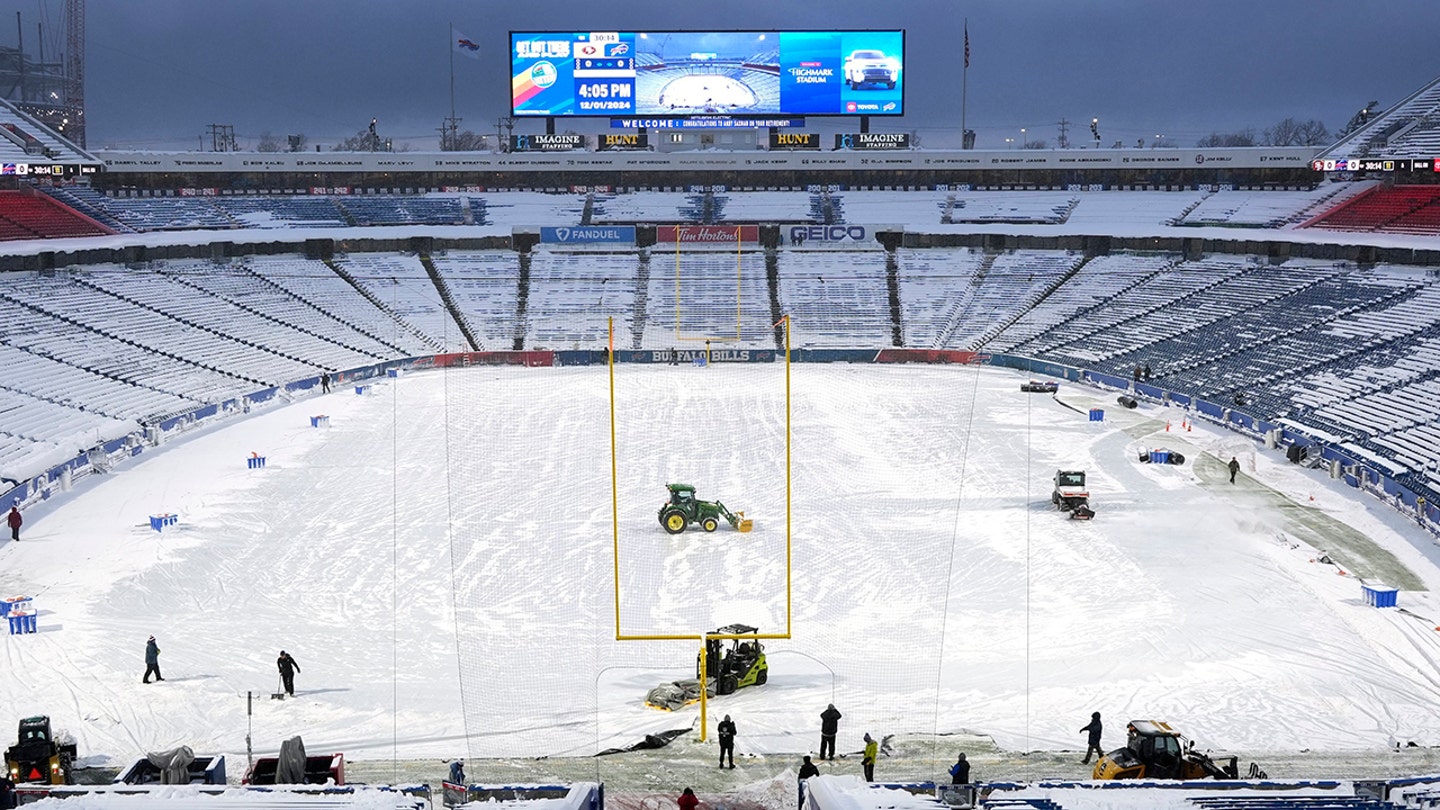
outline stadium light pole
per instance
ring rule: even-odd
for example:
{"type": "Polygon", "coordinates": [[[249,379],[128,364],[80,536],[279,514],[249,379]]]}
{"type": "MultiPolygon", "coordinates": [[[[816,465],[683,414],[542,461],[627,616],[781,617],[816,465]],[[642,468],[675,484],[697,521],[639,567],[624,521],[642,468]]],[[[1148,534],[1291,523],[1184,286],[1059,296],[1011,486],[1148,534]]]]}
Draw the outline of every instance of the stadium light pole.
{"type": "Polygon", "coordinates": [[[1007,144],[1007,148],[1013,148],[1013,144],[1015,139],[1008,136],[1005,140],[1007,144]]]}
{"type": "Polygon", "coordinates": [[[1027,139],[1027,129],[1022,127],[1020,130],[1021,137],[1020,140],[1020,148],[1022,149],[1026,148],[1028,142],[1027,139]]]}

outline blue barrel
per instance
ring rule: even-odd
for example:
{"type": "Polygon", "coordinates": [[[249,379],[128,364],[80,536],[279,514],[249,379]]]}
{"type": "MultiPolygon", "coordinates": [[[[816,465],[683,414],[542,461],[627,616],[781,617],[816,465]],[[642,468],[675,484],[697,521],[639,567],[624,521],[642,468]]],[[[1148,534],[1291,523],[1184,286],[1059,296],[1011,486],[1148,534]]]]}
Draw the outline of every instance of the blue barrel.
{"type": "Polygon", "coordinates": [[[355,385],[355,391],[356,395],[361,396],[365,395],[369,392],[371,385],[355,385]]]}
{"type": "Polygon", "coordinates": [[[1362,585],[1362,591],[1366,604],[1376,608],[1391,607],[1396,607],[1398,590],[1379,583],[1372,585],[1362,585]]]}
{"type": "Polygon", "coordinates": [[[37,617],[34,611],[14,609],[7,617],[10,635],[37,633],[37,617]]]}
{"type": "Polygon", "coordinates": [[[165,526],[174,525],[178,522],[178,516],[170,513],[150,515],[149,519],[151,528],[157,532],[161,532],[165,526]]]}
{"type": "Polygon", "coordinates": [[[1152,450],[1150,453],[1150,463],[1155,464],[1169,464],[1170,451],[1166,450],[1152,450]]]}
{"type": "Polygon", "coordinates": [[[15,596],[0,600],[0,616],[8,616],[12,610],[24,611],[29,608],[32,603],[32,598],[28,596],[15,596]]]}
{"type": "Polygon", "coordinates": [[[1104,422],[1104,413],[1103,409],[1097,408],[1093,408],[1089,410],[1089,421],[1096,422],[1104,422]]]}
{"type": "Polygon", "coordinates": [[[252,469],[260,469],[265,467],[266,457],[252,455],[246,459],[247,463],[247,468],[252,469]]]}
{"type": "Polygon", "coordinates": [[[316,415],[310,417],[310,422],[311,426],[316,428],[321,427],[329,427],[329,419],[328,415],[316,415]]]}

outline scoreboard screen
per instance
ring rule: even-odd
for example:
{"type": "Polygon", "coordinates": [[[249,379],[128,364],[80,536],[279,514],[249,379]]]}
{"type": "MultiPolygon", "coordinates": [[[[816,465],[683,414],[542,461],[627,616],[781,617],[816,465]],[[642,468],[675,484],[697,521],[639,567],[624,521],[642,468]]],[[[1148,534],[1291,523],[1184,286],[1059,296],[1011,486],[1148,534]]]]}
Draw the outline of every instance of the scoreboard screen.
{"type": "Polygon", "coordinates": [[[510,33],[512,110],[514,116],[602,116],[793,115],[903,115],[904,90],[904,30],[867,31],[625,32],[514,32],[510,33]]]}

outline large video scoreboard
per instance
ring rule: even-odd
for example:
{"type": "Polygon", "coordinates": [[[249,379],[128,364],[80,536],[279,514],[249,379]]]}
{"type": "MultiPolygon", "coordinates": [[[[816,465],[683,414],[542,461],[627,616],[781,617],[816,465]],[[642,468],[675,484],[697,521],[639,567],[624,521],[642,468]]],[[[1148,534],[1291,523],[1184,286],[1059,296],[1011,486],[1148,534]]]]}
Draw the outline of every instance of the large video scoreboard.
{"type": "Polygon", "coordinates": [[[903,115],[904,92],[904,30],[875,31],[587,32],[514,32],[510,33],[512,109],[514,116],[545,116],[840,115],[903,115]]]}

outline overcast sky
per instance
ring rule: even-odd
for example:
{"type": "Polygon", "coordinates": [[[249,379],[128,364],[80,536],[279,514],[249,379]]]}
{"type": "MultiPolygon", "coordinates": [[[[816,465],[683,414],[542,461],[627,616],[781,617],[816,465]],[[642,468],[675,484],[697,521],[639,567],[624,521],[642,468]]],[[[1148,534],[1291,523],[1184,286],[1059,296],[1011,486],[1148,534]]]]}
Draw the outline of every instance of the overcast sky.
{"type": "MultiPolygon", "coordinates": [[[[420,150],[437,148],[437,129],[450,110],[449,25],[480,43],[481,59],[455,58],[455,101],[462,128],[494,133],[495,118],[508,113],[508,30],[596,30],[906,28],[906,116],[896,120],[872,119],[872,130],[917,131],[928,146],[959,142],[963,22],[968,18],[971,47],[966,124],[978,132],[978,147],[1004,147],[1006,137],[1056,141],[1058,120],[1072,120],[1071,140],[1087,143],[1090,118],[1099,117],[1102,142],[1147,140],[1189,145],[1208,132],[1254,128],[1257,134],[1283,118],[1319,119],[1334,132],[1370,99],[1392,105],[1440,74],[1440,0],[988,0],[979,3],[956,0],[722,0],[558,0],[502,3],[491,0],[90,0],[87,16],[87,111],[90,148],[198,148],[208,123],[232,124],[242,147],[253,147],[262,133],[302,133],[326,147],[379,119],[379,132],[420,150]]],[[[36,23],[45,22],[47,41],[57,30],[62,0],[0,0],[0,45],[14,46],[16,10],[23,14],[27,51],[35,53],[36,23]]],[[[838,122],[811,120],[823,132],[852,128],[838,122]]],[[[603,122],[572,123],[578,131],[599,131],[603,122]]],[[[526,121],[517,129],[539,131],[543,122],[526,121]]]]}

